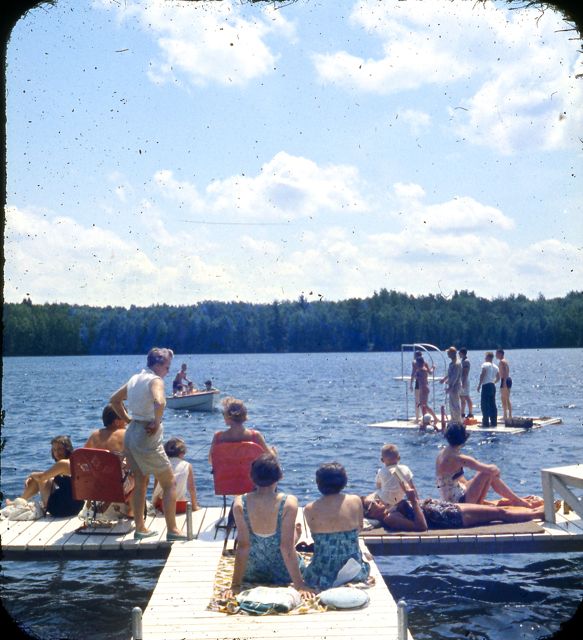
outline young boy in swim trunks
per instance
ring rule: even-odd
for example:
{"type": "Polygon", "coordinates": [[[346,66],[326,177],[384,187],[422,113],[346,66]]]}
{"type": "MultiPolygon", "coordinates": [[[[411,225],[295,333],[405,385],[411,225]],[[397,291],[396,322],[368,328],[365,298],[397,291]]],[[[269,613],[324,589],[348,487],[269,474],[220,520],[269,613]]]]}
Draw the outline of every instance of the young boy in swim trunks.
{"type": "Polygon", "coordinates": [[[374,496],[380,500],[386,505],[391,506],[404,498],[405,494],[402,485],[403,480],[413,486],[412,480],[413,475],[409,467],[403,464],[399,464],[400,456],[398,449],[394,444],[385,444],[381,449],[381,460],[384,466],[378,470],[375,481],[376,489],[374,496]]]}

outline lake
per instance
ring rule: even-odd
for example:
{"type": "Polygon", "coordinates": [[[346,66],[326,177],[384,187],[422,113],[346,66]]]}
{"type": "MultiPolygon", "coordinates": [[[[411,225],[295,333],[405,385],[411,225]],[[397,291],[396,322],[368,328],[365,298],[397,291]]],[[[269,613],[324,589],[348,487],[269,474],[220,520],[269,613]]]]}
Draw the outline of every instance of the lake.
{"type": "MultiPolygon", "coordinates": [[[[434,460],[443,440],[440,435],[366,427],[369,423],[405,416],[404,385],[393,377],[401,374],[401,353],[176,355],[166,388],[182,362],[187,362],[189,375],[199,386],[209,377],[222,393],[244,399],[249,409],[249,425],[260,429],[269,443],[277,445],[284,470],[281,490],[297,495],[302,504],[318,496],[313,474],[321,462],[337,460],[346,466],[349,477],[349,491],[363,495],[372,491],[382,443],[393,442],[399,446],[402,462],[411,467],[421,496],[437,496],[434,479],[434,460]]],[[[416,640],[505,640],[543,638],[558,629],[559,624],[572,616],[582,596],[583,554],[520,554],[489,556],[440,556],[379,558],[377,562],[395,598],[405,597],[409,607],[409,627],[416,640]]],[[[91,430],[100,426],[101,410],[111,394],[145,364],[145,355],[3,359],[4,450],[2,454],[2,490],[5,496],[18,496],[26,473],[50,466],[50,438],[60,434],[71,435],[74,444],[81,447],[91,430]]],[[[91,561],[2,562],[2,600],[13,617],[35,637],[50,639],[124,640],[129,638],[131,607],[145,607],[163,565],[162,561],[91,561]]],[[[514,382],[512,393],[514,415],[559,416],[564,423],[517,435],[472,434],[464,450],[469,454],[499,466],[506,482],[520,494],[541,494],[540,469],[583,461],[583,404],[580,379],[583,368],[583,349],[569,350],[521,350],[507,353],[514,382]]],[[[207,453],[213,433],[224,426],[221,413],[201,414],[166,410],[165,437],[182,436],[189,446],[187,458],[193,465],[201,504],[220,504],[213,492],[207,453]]],[[[483,352],[470,353],[473,400],[480,404],[475,390],[483,352]]]]}

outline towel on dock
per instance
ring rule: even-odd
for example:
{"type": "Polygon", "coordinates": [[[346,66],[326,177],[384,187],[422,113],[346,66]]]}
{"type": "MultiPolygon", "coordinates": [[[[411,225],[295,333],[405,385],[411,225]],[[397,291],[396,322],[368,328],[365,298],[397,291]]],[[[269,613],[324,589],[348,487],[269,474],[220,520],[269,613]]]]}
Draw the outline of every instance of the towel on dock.
{"type": "Polygon", "coordinates": [[[18,497],[10,504],[1,509],[0,514],[0,519],[6,519],[14,521],[27,521],[41,519],[45,514],[42,505],[36,501],[27,502],[24,498],[18,497]]]}
{"type": "MultiPolygon", "coordinates": [[[[226,600],[222,595],[225,590],[230,589],[234,566],[234,555],[230,552],[221,557],[215,577],[213,596],[207,608],[208,610],[230,614],[245,613],[240,608],[236,598],[226,600]]],[[[326,611],[326,607],[320,605],[317,597],[315,596],[307,600],[302,600],[299,606],[286,613],[277,613],[280,615],[294,615],[326,611]]],[[[259,585],[243,584],[243,589],[249,589],[259,585]]]]}
{"type": "Polygon", "coordinates": [[[514,523],[496,523],[472,527],[468,527],[453,529],[431,529],[424,532],[402,531],[390,531],[383,528],[379,527],[364,531],[361,535],[366,538],[370,537],[413,536],[429,537],[442,536],[486,535],[531,534],[541,534],[545,532],[543,527],[538,523],[534,521],[514,523]]]}

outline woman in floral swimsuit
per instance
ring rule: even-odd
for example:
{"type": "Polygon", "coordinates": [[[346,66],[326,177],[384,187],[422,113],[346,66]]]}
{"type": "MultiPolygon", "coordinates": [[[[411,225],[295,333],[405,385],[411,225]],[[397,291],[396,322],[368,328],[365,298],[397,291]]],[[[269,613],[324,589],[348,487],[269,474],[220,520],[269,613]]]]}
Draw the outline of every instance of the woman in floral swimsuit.
{"type": "Polygon", "coordinates": [[[294,587],[301,592],[311,592],[302,578],[300,570],[301,559],[295,551],[295,538],[298,503],[296,497],[277,492],[277,484],[282,477],[282,471],[276,458],[270,454],[263,454],[252,463],[251,470],[251,477],[256,487],[254,492],[236,497],[232,507],[237,529],[237,544],[234,569],[231,588],[226,597],[239,592],[243,583],[258,583],[270,585],[288,585],[291,581],[294,587]]]}
{"type": "Polygon", "coordinates": [[[304,515],[314,541],[314,556],[304,573],[304,581],[314,588],[327,589],[335,584],[339,572],[349,560],[353,560],[354,572],[349,578],[350,582],[366,582],[370,572],[370,565],[364,561],[359,545],[358,534],[363,525],[363,508],[359,496],[340,493],[347,483],[347,475],[343,466],[335,462],[321,465],[316,474],[316,481],[322,497],[306,506],[304,510],[304,515]]]}

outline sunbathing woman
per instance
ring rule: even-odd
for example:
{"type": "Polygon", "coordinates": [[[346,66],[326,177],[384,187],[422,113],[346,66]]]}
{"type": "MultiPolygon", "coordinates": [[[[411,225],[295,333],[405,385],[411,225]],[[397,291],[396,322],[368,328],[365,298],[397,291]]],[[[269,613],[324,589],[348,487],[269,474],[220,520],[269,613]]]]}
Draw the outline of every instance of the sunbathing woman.
{"type": "Polygon", "coordinates": [[[311,591],[302,578],[300,567],[301,559],[295,551],[296,520],[298,509],[297,497],[278,492],[277,484],[282,477],[282,471],[276,457],[270,454],[263,454],[251,464],[251,478],[256,486],[254,492],[236,497],[232,507],[237,529],[237,544],[231,589],[223,594],[228,598],[240,591],[242,582],[272,585],[288,585],[291,581],[296,589],[306,593],[311,591]]]}
{"type": "Polygon", "coordinates": [[[304,517],[314,540],[314,557],[304,573],[304,581],[311,586],[322,589],[327,589],[333,586],[338,577],[339,571],[352,559],[354,566],[354,574],[348,577],[350,582],[366,582],[370,572],[370,565],[364,561],[359,545],[358,535],[363,525],[363,508],[359,496],[341,493],[347,483],[347,475],[343,466],[336,462],[322,464],[316,474],[316,482],[322,497],[306,506],[304,510],[304,517]]]}
{"type": "Polygon", "coordinates": [[[490,488],[504,499],[505,504],[509,506],[518,506],[530,508],[539,507],[543,500],[532,495],[522,498],[515,494],[500,478],[500,471],[496,465],[485,464],[469,456],[461,454],[461,449],[468,438],[465,425],[452,423],[446,428],[445,435],[448,444],[438,455],[436,461],[436,480],[442,499],[448,502],[482,504],[487,503],[486,496],[490,488]],[[464,472],[465,467],[477,471],[471,479],[465,479],[464,472]]]}
{"type": "MultiPolygon", "coordinates": [[[[63,517],[77,515],[80,511],[84,504],[84,500],[74,500],[72,494],[70,463],[69,459],[73,450],[71,439],[67,436],[62,435],[51,439],[51,454],[55,463],[47,470],[43,472],[33,472],[26,478],[24,490],[20,497],[27,501],[38,493],[41,498],[44,509],[49,514],[56,517],[63,517]]],[[[7,504],[11,504],[11,501],[7,500],[7,504]]]]}
{"type": "Polygon", "coordinates": [[[430,498],[420,501],[415,490],[409,485],[403,486],[407,498],[390,507],[379,508],[379,503],[367,504],[364,498],[366,516],[380,521],[385,528],[400,531],[417,531],[422,532],[431,529],[456,529],[479,526],[496,522],[509,523],[515,523],[544,518],[544,506],[533,508],[445,502],[430,498]]]}
{"type": "Polygon", "coordinates": [[[213,448],[216,444],[228,442],[244,442],[249,441],[254,442],[262,447],[266,452],[276,456],[276,450],[266,444],[265,439],[259,431],[251,429],[247,429],[243,424],[247,419],[247,409],[243,402],[233,397],[227,397],[222,401],[223,407],[223,414],[224,420],[229,428],[224,431],[218,431],[214,434],[209,452],[209,461],[212,465],[212,452],[213,448]]]}

